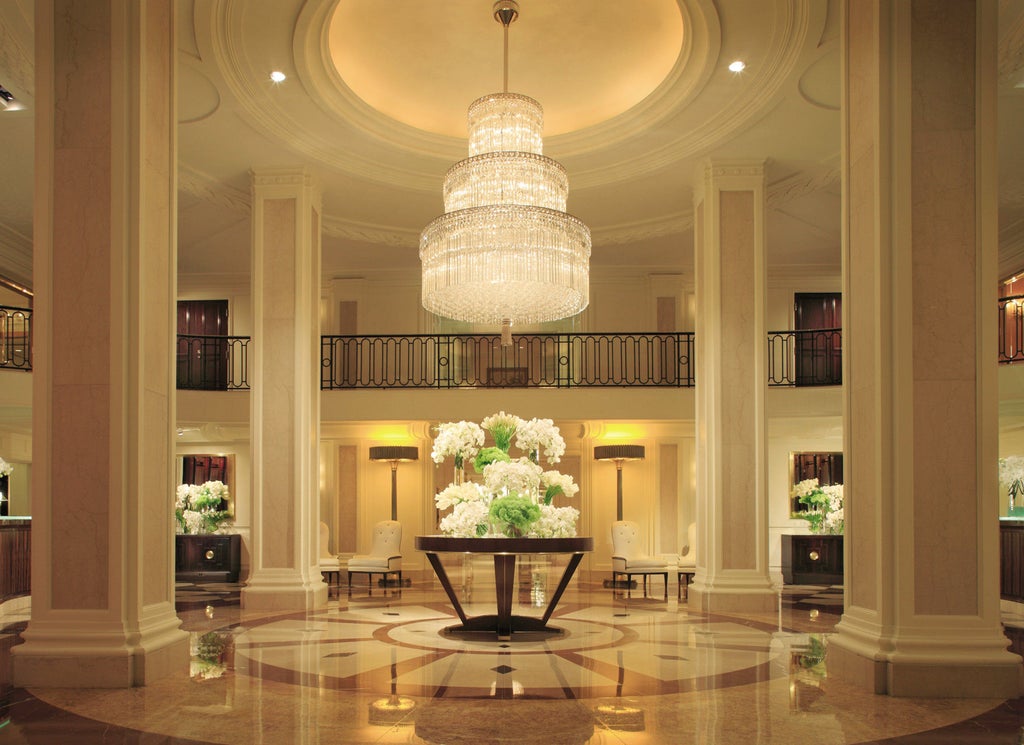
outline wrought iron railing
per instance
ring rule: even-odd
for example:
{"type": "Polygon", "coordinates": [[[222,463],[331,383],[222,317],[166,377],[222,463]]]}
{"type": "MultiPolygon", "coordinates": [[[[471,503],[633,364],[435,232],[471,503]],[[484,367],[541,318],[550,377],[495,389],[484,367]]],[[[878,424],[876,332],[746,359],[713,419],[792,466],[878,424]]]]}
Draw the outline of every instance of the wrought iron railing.
{"type": "Polygon", "coordinates": [[[805,330],[771,331],[768,335],[768,386],[821,386],[842,385],[842,359],[841,328],[805,330]]]}
{"type": "Polygon", "coordinates": [[[32,317],[32,309],[4,306],[0,305],[0,368],[30,371],[32,367],[31,321],[32,317]]]}
{"type": "Polygon", "coordinates": [[[195,335],[178,334],[177,339],[177,388],[184,390],[249,390],[248,373],[248,352],[250,337],[243,336],[195,335]]]}
{"type": "Polygon", "coordinates": [[[1007,364],[1024,361],[1024,294],[999,298],[998,303],[999,312],[998,323],[999,364],[1007,364]]]}
{"type": "Polygon", "coordinates": [[[513,335],[511,346],[502,346],[498,336],[471,335],[322,336],[321,389],[412,388],[543,387],[551,388],[636,386],[651,387],[693,387],[693,332],[675,333],[567,334],[531,334],[513,335]]]}

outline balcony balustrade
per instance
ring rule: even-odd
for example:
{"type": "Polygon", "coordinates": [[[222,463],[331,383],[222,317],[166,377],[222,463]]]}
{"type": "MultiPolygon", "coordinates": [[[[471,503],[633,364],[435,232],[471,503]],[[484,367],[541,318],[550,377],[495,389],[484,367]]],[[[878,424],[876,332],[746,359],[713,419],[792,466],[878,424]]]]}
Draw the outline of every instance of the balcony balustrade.
{"type": "Polygon", "coordinates": [[[248,353],[250,337],[243,336],[195,335],[178,334],[177,339],[177,388],[181,390],[249,390],[248,373],[248,353]]]}
{"type": "Polygon", "coordinates": [[[12,369],[30,371],[32,367],[31,325],[32,315],[32,309],[4,306],[0,305],[0,369],[12,369]]]}
{"type": "Polygon", "coordinates": [[[1011,364],[1017,362],[1024,361],[1024,294],[999,298],[998,303],[998,351],[1000,364],[1011,364]]]}
{"type": "Polygon", "coordinates": [[[773,331],[768,333],[768,385],[797,387],[842,385],[842,330],[838,328],[824,329],[773,331]]]}
{"type": "Polygon", "coordinates": [[[322,336],[322,389],[446,388],[678,387],[693,387],[693,333],[565,334],[514,334],[511,346],[502,346],[498,336],[470,335],[322,336]]]}

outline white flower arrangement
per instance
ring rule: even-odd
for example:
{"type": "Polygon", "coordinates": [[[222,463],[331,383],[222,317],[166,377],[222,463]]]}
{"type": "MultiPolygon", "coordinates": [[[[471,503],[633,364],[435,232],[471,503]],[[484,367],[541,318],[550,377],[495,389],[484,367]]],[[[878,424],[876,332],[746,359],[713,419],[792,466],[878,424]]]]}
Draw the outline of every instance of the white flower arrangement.
{"type": "Polygon", "coordinates": [[[0,456],[0,477],[8,476],[12,473],[14,469],[13,465],[7,462],[0,456]]]}
{"type": "Polygon", "coordinates": [[[1024,495],[1024,456],[1010,456],[999,459],[999,483],[1006,486],[1009,499],[1009,507],[1012,511],[1017,506],[1016,502],[1018,497],[1024,495]]]}
{"type": "Polygon", "coordinates": [[[508,494],[537,494],[541,477],[543,472],[540,466],[524,458],[512,461],[498,461],[486,466],[483,472],[485,490],[495,494],[501,493],[508,494]]]}
{"type": "Polygon", "coordinates": [[[182,532],[188,534],[216,532],[222,524],[232,518],[230,511],[220,509],[222,504],[229,499],[229,488],[220,481],[208,481],[200,485],[181,484],[177,487],[175,495],[175,517],[182,532]]]}
{"type": "Polygon", "coordinates": [[[515,432],[516,439],[515,443],[518,448],[530,454],[535,462],[539,462],[539,457],[542,452],[549,465],[558,463],[565,450],[565,443],[558,429],[550,419],[534,419],[527,421],[521,421],[515,432]]]}
{"type": "Polygon", "coordinates": [[[799,481],[791,491],[791,496],[810,508],[805,511],[798,511],[791,513],[791,517],[807,520],[812,534],[843,534],[845,526],[843,484],[819,486],[818,478],[799,481]]]}
{"type": "Polygon", "coordinates": [[[541,451],[550,464],[558,461],[565,451],[565,442],[551,420],[537,419],[526,421],[503,411],[484,419],[479,426],[468,422],[447,423],[439,426],[432,454],[433,461],[441,463],[447,455],[463,459],[477,456],[475,465],[484,478],[482,483],[453,483],[434,496],[437,510],[452,510],[438,524],[446,535],[462,537],[505,536],[547,537],[575,537],[579,512],[573,507],[554,507],[550,502],[558,493],[572,498],[579,490],[571,476],[554,471],[544,471],[538,462],[541,451]],[[508,452],[514,435],[516,447],[526,452],[526,457],[510,458],[508,452]],[[490,432],[496,447],[484,448],[484,431],[490,432]]]}
{"type": "Polygon", "coordinates": [[[550,470],[544,472],[541,477],[541,487],[545,492],[546,501],[550,502],[551,498],[558,494],[562,494],[566,497],[571,498],[575,496],[579,491],[579,487],[575,483],[571,475],[567,474],[562,474],[557,471],[550,470]]]}
{"type": "Polygon", "coordinates": [[[484,443],[485,435],[483,429],[473,422],[461,421],[440,424],[436,429],[437,433],[431,454],[432,460],[436,463],[441,463],[445,458],[450,456],[454,457],[456,468],[462,468],[466,462],[472,460],[484,443]]]}

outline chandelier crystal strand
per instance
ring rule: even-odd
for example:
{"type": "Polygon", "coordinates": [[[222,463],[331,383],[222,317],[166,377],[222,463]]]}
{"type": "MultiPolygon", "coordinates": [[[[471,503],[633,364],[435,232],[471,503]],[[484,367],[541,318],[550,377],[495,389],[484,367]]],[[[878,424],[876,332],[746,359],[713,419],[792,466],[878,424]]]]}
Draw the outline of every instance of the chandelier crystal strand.
{"type": "Polygon", "coordinates": [[[564,167],[542,154],[543,111],[537,100],[507,91],[507,27],[519,10],[511,0],[500,0],[495,5],[494,17],[503,24],[506,38],[505,60],[506,92],[485,95],[472,103],[468,109],[469,157],[455,164],[445,176],[443,191],[445,213],[430,223],[421,234],[422,302],[425,309],[442,316],[466,322],[501,325],[510,343],[510,326],[556,320],[580,313],[589,303],[589,260],[592,240],[585,224],[565,212],[569,185],[564,167]]]}

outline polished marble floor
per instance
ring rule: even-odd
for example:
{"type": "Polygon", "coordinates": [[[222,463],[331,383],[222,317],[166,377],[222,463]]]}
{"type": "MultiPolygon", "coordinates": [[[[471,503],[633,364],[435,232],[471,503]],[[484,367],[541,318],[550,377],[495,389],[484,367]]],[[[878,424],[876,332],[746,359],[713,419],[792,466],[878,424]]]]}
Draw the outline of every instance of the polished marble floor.
{"type": "MultiPolygon", "coordinates": [[[[842,606],[841,587],[786,587],[775,613],[754,616],[707,615],[691,611],[671,587],[666,599],[657,582],[650,597],[604,587],[599,578],[570,586],[551,622],[565,631],[561,636],[515,638],[510,642],[448,636],[443,630],[457,621],[440,587],[424,577],[401,589],[362,585],[336,593],[325,609],[309,613],[254,615],[240,609],[237,584],[178,585],[178,609],[192,640],[191,674],[132,690],[0,688],[0,744],[254,743],[259,745],[397,743],[460,745],[695,744],[886,743],[890,745],[1024,743],[1024,700],[916,700],[869,695],[828,676],[825,660],[828,639],[842,606]]],[[[540,615],[552,589],[551,573],[539,568],[518,577],[516,613],[540,615]]],[[[461,590],[468,615],[493,612],[493,587],[463,580],[461,590]]],[[[9,652],[25,622],[14,619],[0,633],[1,682],[9,680],[9,652]]]]}

